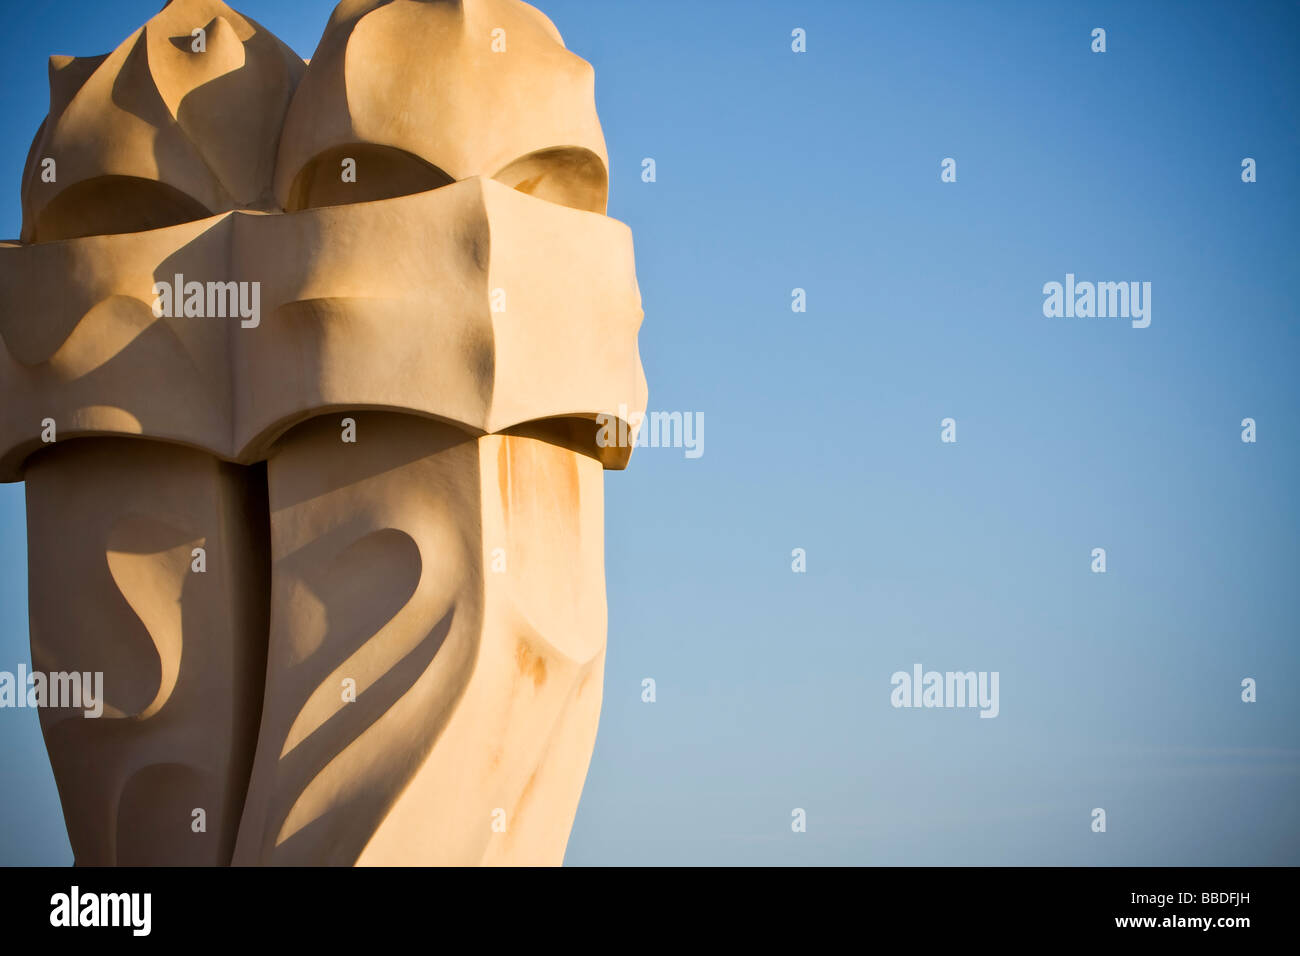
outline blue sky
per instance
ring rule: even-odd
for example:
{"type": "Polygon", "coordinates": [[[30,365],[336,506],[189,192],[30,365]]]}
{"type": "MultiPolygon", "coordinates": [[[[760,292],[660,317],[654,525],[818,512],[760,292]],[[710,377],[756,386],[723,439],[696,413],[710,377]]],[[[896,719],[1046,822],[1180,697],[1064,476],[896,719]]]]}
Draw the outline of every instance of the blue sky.
{"type": "MultiPolygon", "coordinates": [[[[609,649],[600,733],[566,861],[573,864],[1300,864],[1300,586],[1297,250],[1300,7],[1278,3],[611,2],[540,0],[571,48],[591,62],[613,170],[610,214],[632,226],[646,317],[640,338],[652,409],[704,414],[704,456],[669,448],[638,448],[628,471],[606,475],[609,649]],[[999,671],[1000,711],[892,708],[890,675],[918,663],[935,670],[999,671]],[[1152,283],[1152,323],[1043,317],[1043,286],[1065,278],[1152,283]],[[942,158],[957,159],[957,183],[940,182],[942,158]],[[957,420],[957,443],[940,442],[940,420],[957,420]],[[1258,161],[1258,182],[1241,182],[1242,157],[1258,161]],[[1241,702],[1242,678],[1258,680],[1258,702],[1241,702]],[[1107,809],[1107,833],[1090,831],[1092,808],[1107,809]],[[1240,441],[1242,418],[1257,420],[1258,442],[1240,441]],[[1090,572],[1094,547],[1107,549],[1107,573],[1090,572]],[[1107,30],[1107,52],[1090,52],[1092,28],[1107,30]],[[807,833],[791,832],[791,809],[807,810],[807,833]],[[791,549],[806,549],[807,573],[791,572],[791,549]],[[807,30],[807,53],[790,51],[793,28],[807,30]],[[793,288],[807,290],[807,313],[790,311],[793,288]],[[643,158],[656,159],[657,182],[640,181],[643,158]],[[656,703],[641,702],[644,677],[657,681],[656,703]]],[[[58,6],[16,5],[1,39],[8,80],[0,89],[0,233],[18,235],[21,164],[47,106],[46,56],[105,53],[157,10],[158,0],[64,0],[58,6]]],[[[51,774],[32,711],[0,710],[0,863],[70,863],[51,774]]],[[[28,661],[22,486],[0,485],[0,670],[28,661]]],[[[332,4],[250,0],[236,6],[309,57],[332,4]]]]}

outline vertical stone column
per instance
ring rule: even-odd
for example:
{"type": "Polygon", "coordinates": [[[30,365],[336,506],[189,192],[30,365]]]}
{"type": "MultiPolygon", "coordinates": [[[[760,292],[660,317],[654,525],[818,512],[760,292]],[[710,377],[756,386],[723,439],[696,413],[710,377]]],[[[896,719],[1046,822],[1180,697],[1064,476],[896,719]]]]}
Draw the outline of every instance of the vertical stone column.
{"type": "Polygon", "coordinates": [[[263,469],[227,464],[201,452],[156,442],[102,437],[57,444],[30,459],[26,472],[30,622],[34,671],[102,674],[102,715],[93,719],[78,709],[41,709],[41,722],[76,861],[82,865],[223,864],[230,862],[251,763],[262,699],[268,608],[268,530],[263,469]]]}
{"type": "Polygon", "coordinates": [[[599,712],[605,631],[601,464],[590,458],[527,437],[471,437],[449,426],[403,414],[354,413],[356,443],[343,443],[339,417],[317,418],[285,436],[268,466],[272,536],[272,613],[265,711],[235,863],[399,864],[560,863],[585,776],[599,712]]]}

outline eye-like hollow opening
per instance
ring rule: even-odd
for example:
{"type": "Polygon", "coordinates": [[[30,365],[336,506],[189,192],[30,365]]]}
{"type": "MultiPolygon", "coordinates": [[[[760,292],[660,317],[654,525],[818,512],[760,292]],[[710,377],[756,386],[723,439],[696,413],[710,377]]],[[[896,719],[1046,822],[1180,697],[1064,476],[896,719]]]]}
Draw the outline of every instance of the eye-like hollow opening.
{"type": "Polygon", "coordinates": [[[158,181],[126,176],[102,176],[74,184],[63,190],[43,208],[36,218],[33,236],[33,242],[45,242],[99,235],[114,235],[152,230],[210,217],[213,213],[191,196],[172,186],[158,181]]]}
{"type": "Polygon", "coordinates": [[[424,192],[451,184],[454,180],[442,170],[411,153],[394,147],[357,143],[333,148],[319,154],[305,165],[294,178],[285,207],[287,213],[317,207],[369,202],[424,192]]]}
{"type": "Polygon", "coordinates": [[[577,147],[556,147],[536,151],[515,160],[495,174],[494,179],[521,192],[568,207],[604,214],[607,206],[608,180],[605,165],[598,155],[588,149],[577,147]]]}

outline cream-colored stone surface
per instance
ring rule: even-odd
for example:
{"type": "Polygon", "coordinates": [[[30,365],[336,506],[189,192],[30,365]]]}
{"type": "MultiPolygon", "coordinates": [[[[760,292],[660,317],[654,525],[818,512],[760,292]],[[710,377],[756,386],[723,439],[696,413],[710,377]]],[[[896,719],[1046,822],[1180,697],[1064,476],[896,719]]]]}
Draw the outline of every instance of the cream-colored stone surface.
{"type": "Polygon", "coordinates": [[[32,457],[26,469],[30,627],[34,671],[103,672],[103,717],[86,719],[82,710],[41,709],[41,724],[78,864],[220,864],[230,860],[252,759],[265,671],[269,580],[265,539],[265,487],[240,468],[195,451],[161,443],[107,438],[60,442],[32,457]],[[205,549],[205,573],[192,573],[194,548],[205,549]],[[195,831],[194,809],[204,811],[204,831],[195,831]]]}
{"type": "Polygon", "coordinates": [[[309,63],[219,0],[174,0],[107,57],[51,59],[51,112],[34,141],[23,180],[23,237],[0,245],[0,480],[27,482],[33,667],[105,672],[104,718],[44,710],[42,725],[79,864],[559,864],[597,731],[604,657],[603,468],[625,468],[631,448],[602,443],[596,417],[636,421],[647,400],[636,340],[642,314],[628,227],[606,217],[607,163],[589,65],[567,50],[550,20],[518,0],[343,0],[309,63]],[[157,314],[158,284],[201,283],[196,314],[157,314]],[[251,318],[218,309],[209,287],[257,289],[251,318]],[[190,564],[196,547],[208,554],[203,572],[190,564]]]}
{"type": "Polygon", "coordinates": [[[236,208],[274,208],[271,181],[280,131],[293,93],[306,67],[301,59],[269,32],[217,0],[175,0],[104,58],[56,56],[50,58],[51,111],[33,144],[23,176],[23,240],[42,242],[78,236],[140,231],[236,208]],[[41,160],[56,160],[57,179],[46,183],[41,176],[41,160]],[[194,52],[193,30],[204,30],[204,52],[194,52]]]}
{"type": "Polygon", "coordinates": [[[272,521],[272,610],[266,702],[235,863],[252,863],[559,862],[594,740],[599,707],[605,631],[602,474],[599,462],[534,439],[500,436],[471,439],[455,428],[406,416],[364,412],[357,415],[356,453],[338,455],[338,424],[319,417],[288,434],[268,466],[272,521]],[[357,703],[344,703],[340,689],[347,678],[356,681],[357,703]]]}
{"type": "Polygon", "coordinates": [[[635,340],[641,314],[629,229],[616,221],[530,197],[494,181],[476,178],[415,195],[278,216],[237,213],[140,233],[0,247],[0,385],[5,401],[0,417],[0,479],[17,480],[24,457],[41,447],[42,420],[54,417],[62,439],[92,435],[139,435],[191,445],[233,462],[250,463],[265,458],[281,431],[325,409],[372,406],[426,415],[483,435],[534,422],[581,421],[584,450],[616,469],[626,465],[629,448],[599,447],[595,415],[619,416],[645,407],[646,389],[635,340]],[[188,282],[258,282],[261,295],[258,325],[246,328],[238,318],[194,317],[154,318],[154,283],[174,284],[178,273],[188,282]]]}

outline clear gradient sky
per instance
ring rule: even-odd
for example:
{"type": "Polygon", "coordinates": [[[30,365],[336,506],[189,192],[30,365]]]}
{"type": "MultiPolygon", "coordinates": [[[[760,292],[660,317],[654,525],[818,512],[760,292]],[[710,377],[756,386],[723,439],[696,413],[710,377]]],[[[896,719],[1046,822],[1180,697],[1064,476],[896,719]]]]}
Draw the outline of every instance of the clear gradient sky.
{"type": "MultiPolygon", "coordinates": [[[[610,214],[632,226],[646,316],[640,338],[652,409],[704,414],[704,455],[639,448],[628,471],[606,475],[609,648],[600,732],[566,860],[572,864],[1300,864],[1300,506],[1297,255],[1300,220],[1300,7],[1293,3],[767,2],[760,0],[537,0],[574,51],[592,62],[612,167],[610,214]],[[1000,672],[1000,713],[891,707],[891,675],[919,663],[927,669],[1000,672]],[[1152,283],[1152,323],[1043,317],[1043,286],[1065,278],[1152,283]],[[957,183],[940,183],[942,158],[957,159],[957,183]],[[1090,52],[1092,28],[1106,28],[1107,53],[1090,52]],[[1242,678],[1258,680],[1258,702],[1241,702],[1242,678]],[[956,419],[957,443],[940,442],[940,420],[956,419]],[[1107,809],[1107,833],[1091,832],[1092,808],[1107,809]],[[1257,160],[1258,182],[1241,182],[1242,158],[1257,160]],[[1257,420],[1258,442],[1241,442],[1242,418],[1257,420]],[[791,832],[791,809],[807,810],[807,833],[791,832]],[[1107,549],[1107,573],[1090,571],[1094,547],[1107,549]],[[807,573],[791,572],[791,549],[806,549],[807,573]],[[793,288],[807,290],[807,313],[790,311],[793,288]],[[807,30],[807,53],[791,52],[793,28],[807,30]],[[644,157],[656,159],[657,182],[640,181],[644,157]],[[645,677],[657,681],[656,703],[640,699],[645,677]]],[[[7,1],[0,43],[0,234],[19,234],[19,174],[47,105],[46,56],[106,53],[155,12],[161,0],[7,1]]],[[[0,864],[72,862],[34,712],[0,709],[0,864]]],[[[23,486],[0,485],[0,670],[28,663],[23,486]]],[[[248,0],[233,4],[309,57],[333,6],[327,0],[248,0]]]]}

